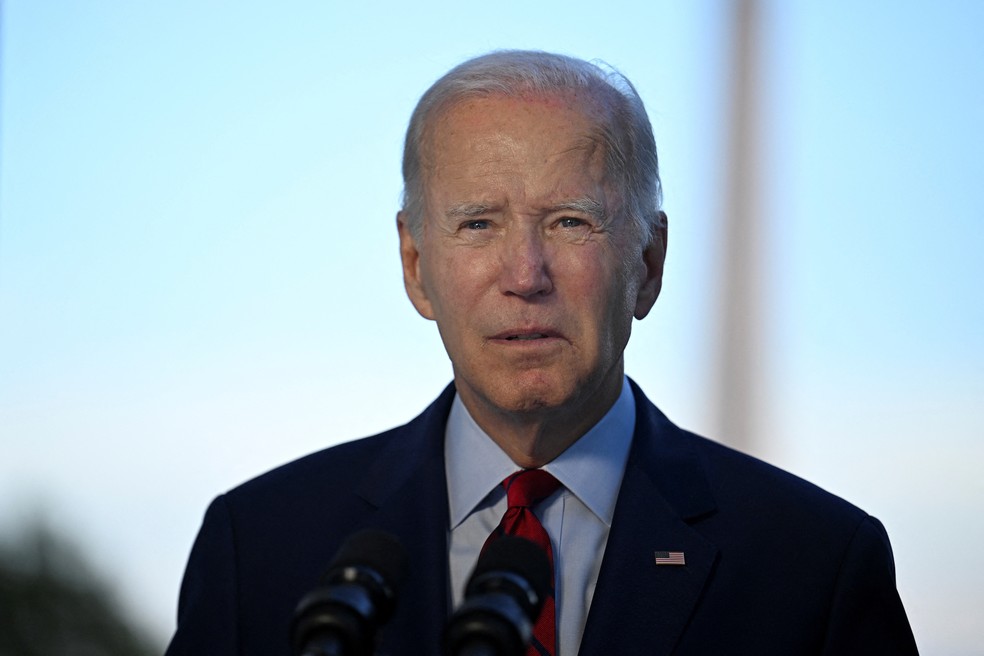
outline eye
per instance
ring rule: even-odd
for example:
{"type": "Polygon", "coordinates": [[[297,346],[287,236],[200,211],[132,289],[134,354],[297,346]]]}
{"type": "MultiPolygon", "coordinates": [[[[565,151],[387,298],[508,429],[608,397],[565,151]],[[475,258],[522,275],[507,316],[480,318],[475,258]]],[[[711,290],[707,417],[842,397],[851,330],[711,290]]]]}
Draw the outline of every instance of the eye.
{"type": "Polygon", "coordinates": [[[489,228],[489,222],[484,220],[474,220],[463,224],[463,228],[467,230],[484,230],[489,228]]]}
{"type": "Polygon", "coordinates": [[[585,225],[585,221],[581,219],[573,217],[565,217],[560,219],[559,223],[560,227],[567,228],[575,228],[580,226],[585,225]]]}

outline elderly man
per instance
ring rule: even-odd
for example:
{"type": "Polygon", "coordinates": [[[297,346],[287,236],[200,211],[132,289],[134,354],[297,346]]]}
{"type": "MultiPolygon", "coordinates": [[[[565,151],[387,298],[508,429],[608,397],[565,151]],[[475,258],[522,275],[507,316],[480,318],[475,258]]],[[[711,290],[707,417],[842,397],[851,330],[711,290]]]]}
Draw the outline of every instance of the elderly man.
{"type": "Polygon", "coordinates": [[[464,62],[426,91],[410,120],[404,157],[405,201],[397,220],[406,291],[418,313],[436,322],[453,367],[454,383],[421,415],[404,427],[317,453],[252,480],[212,502],[192,553],[182,589],[178,627],[168,654],[284,654],[293,610],[347,535],[366,527],[383,528],[407,548],[410,572],[394,616],[379,634],[379,654],[437,654],[450,610],[460,603],[467,578],[490,534],[506,532],[539,538],[552,557],[554,590],[534,629],[530,654],[908,654],[917,652],[897,591],[890,545],[881,523],[850,504],[782,471],[676,428],[624,374],[623,354],[634,318],[644,319],[659,295],[666,244],[655,143],[642,102],[626,78],[577,59],[536,52],[499,52],[464,62]]]}

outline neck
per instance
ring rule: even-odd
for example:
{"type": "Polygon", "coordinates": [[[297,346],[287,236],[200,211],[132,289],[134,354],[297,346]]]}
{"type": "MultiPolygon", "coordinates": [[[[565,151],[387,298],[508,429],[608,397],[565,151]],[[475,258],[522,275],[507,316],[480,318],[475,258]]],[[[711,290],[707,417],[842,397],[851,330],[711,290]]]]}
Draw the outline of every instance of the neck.
{"type": "Polygon", "coordinates": [[[589,394],[582,394],[558,407],[519,412],[504,410],[495,406],[480,396],[458,388],[462,401],[477,424],[518,466],[529,469],[541,467],[556,458],[601,420],[618,399],[622,389],[622,375],[620,369],[616,384],[607,384],[589,394]]]}

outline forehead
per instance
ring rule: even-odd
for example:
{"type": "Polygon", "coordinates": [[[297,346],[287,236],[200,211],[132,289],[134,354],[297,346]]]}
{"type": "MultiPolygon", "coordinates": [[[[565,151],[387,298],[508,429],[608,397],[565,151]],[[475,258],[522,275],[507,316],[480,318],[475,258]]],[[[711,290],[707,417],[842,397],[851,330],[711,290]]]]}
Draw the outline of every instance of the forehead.
{"type": "Polygon", "coordinates": [[[525,128],[527,139],[546,128],[550,138],[559,139],[568,136],[601,134],[603,115],[598,102],[585,93],[556,92],[551,94],[526,94],[517,96],[487,95],[465,98],[439,109],[429,121],[429,128],[424,136],[425,155],[433,157],[457,139],[472,137],[488,131],[498,131],[504,133],[522,133],[525,128]]]}
{"type": "Polygon", "coordinates": [[[421,162],[427,184],[469,181],[491,185],[510,177],[521,177],[526,180],[544,178],[570,179],[588,175],[597,181],[604,173],[604,141],[602,131],[602,112],[596,103],[572,93],[517,97],[487,96],[462,100],[440,111],[433,119],[421,151],[421,162]]]}

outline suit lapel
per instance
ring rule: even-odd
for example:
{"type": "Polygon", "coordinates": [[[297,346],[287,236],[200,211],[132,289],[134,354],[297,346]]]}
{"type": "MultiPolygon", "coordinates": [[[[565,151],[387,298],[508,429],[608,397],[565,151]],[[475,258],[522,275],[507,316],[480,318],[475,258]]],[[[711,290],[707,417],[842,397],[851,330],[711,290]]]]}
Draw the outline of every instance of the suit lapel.
{"type": "Polygon", "coordinates": [[[637,408],[636,428],[629,460],[619,493],[612,526],[584,634],[580,654],[637,653],[640,645],[646,645],[646,653],[671,654],[695,608],[717,557],[717,548],[690,525],[714,511],[714,505],[702,466],[679,429],[667,420],[633,384],[637,408]],[[656,565],[655,551],[676,551],[684,553],[686,565],[656,565]]]}
{"type": "Polygon", "coordinates": [[[382,529],[395,535],[407,550],[408,574],[403,584],[395,616],[381,631],[381,642],[377,651],[380,656],[395,654],[438,653],[443,629],[448,613],[448,507],[443,446],[445,424],[454,392],[450,385],[425,412],[409,424],[394,430],[398,433],[389,441],[357,492],[375,511],[367,514],[363,526],[382,529]]]}

